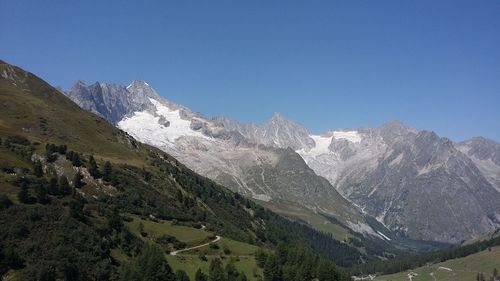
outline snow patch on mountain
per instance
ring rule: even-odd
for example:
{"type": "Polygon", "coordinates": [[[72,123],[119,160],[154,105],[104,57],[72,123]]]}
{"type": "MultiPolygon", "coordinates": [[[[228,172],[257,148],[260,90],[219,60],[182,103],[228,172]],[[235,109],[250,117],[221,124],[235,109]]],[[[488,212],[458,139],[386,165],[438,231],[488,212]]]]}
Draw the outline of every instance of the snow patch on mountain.
{"type": "Polygon", "coordinates": [[[403,159],[403,154],[401,153],[396,157],[389,163],[389,167],[392,167],[400,164],[402,159],[403,159]]]}
{"type": "Polygon", "coordinates": [[[272,197],[269,196],[265,194],[255,194],[251,196],[253,197],[252,198],[262,201],[267,202],[271,201],[272,197]]]}
{"type": "Polygon", "coordinates": [[[180,109],[172,110],[158,101],[150,98],[151,103],[156,107],[155,115],[147,111],[139,112],[135,112],[133,116],[124,119],[117,123],[119,128],[130,133],[133,136],[140,140],[153,145],[163,147],[173,145],[178,138],[188,136],[206,138],[208,138],[200,132],[194,130],[190,128],[191,121],[182,119],[180,115],[180,109]],[[169,123],[169,126],[162,125],[160,120],[163,116],[169,123]]]}
{"type": "Polygon", "coordinates": [[[315,146],[310,149],[306,150],[308,149],[303,148],[297,151],[301,156],[306,155],[310,156],[311,157],[315,157],[323,154],[327,154],[330,153],[329,147],[331,143],[332,139],[332,136],[328,137],[317,135],[310,135],[310,137],[314,140],[315,144],[315,146]]]}
{"type": "Polygon", "coordinates": [[[391,241],[391,239],[381,232],[379,231],[376,232],[384,239],[388,241],[391,241]]]}
{"type": "Polygon", "coordinates": [[[344,139],[354,143],[358,143],[361,142],[361,137],[358,133],[357,131],[334,131],[333,133],[333,137],[336,139],[344,139]]]}
{"type": "Polygon", "coordinates": [[[368,225],[368,224],[360,222],[354,223],[350,221],[347,221],[347,223],[348,227],[354,231],[359,233],[366,234],[374,236],[380,236],[379,234],[375,232],[373,228],[368,225]]]}

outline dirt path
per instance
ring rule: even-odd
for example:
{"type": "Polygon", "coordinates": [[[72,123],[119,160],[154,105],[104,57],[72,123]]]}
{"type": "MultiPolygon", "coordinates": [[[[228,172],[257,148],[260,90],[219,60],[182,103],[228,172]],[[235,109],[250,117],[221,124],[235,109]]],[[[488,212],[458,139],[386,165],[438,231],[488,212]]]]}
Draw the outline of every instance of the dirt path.
{"type": "Polygon", "coordinates": [[[220,236],[216,236],[216,238],[212,241],[207,243],[192,247],[186,248],[183,249],[170,252],[170,255],[174,256],[178,254],[179,253],[195,249],[210,245],[211,244],[216,242],[220,240],[221,238],[220,236]]]}

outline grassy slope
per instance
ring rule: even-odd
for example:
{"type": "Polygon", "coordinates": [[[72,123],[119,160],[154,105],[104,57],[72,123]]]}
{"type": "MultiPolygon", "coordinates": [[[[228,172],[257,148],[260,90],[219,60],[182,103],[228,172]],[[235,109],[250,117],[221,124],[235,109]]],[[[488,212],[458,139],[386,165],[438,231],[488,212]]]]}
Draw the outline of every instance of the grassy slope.
{"type": "Polygon", "coordinates": [[[349,231],[349,230],[338,224],[334,224],[321,215],[292,202],[271,202],[258,201],[258,203],[271,210],[277,213],[295,220],[299,220],[308,224],[317,230],[320,231],[332,234],[334,239],[341,241],[347,238],[352,236],[349,231]]]}
{"type": "Polygon", "coordinates": [[[53,94],[54,89],[45,83],[40,83],[38,79],[31,75],[27,75],[24,80],[31,90],[25,90],[21,99],[18,89],[13,83],[0,83],[0,104],[9,110],[2,111],[2,118],[0,122],[0,132],[4,134],[17,135],[22,134],[34,141],[42,142],[65,143],[71,149],[100,155],[118,162],[138,165],[141,161],[141,153],[133,149],[124,133],[116,129],[101,118],[83,111],[78,106],[62,95],[53,94]]]}
{"type": "MultiPolygon", "coordinates": [[[[183,270],[187,272],[190,278],[194,279],[194,275],[197,269],[201,268],[207,275],[209,266],[211,260],[217,257],[222,257],[223,264],[225,265],[232,260],[239,271],[243,271],[250,280],[256,280],[256,275],[262,276],[262,270],[257,267],[254,256],[255,251],[259,248],[252,245],[226,238],[222,238],[217,244],[220,249],[213,249],[208,246],[181,253],[176,256],[166,255],[166,257],[173,270],[183,270]],[[203,254],[207,257],[207,261],[203,261],[198,257],[203,254]],[[230,253],[226,254],[222,253],[224,248],[229,249],[230,253]]],[[[139,224],[142,223],[144,227],[144,231],[148,233],[148,237],[142,239],[151,243],[155,243],[154,238],[164,235],[170,235],[175,237],[179,240],[185,242],[190,246],[200,245],[207,242],[207,238],[214,234],[207,231],[190,227],[178,225],[173,225],[171,221],[162,221],[160,220],[156,222],[142,219],[134,215],[132,221],[126,224],[130,231],[138,237],[140,237],[138,229],[139,224]]],[[[113,252],[114,256],[123,261],[128,258],[119,252],[113,252]]]]}
{"type": "Polygon", "coordinates": [[[422,267],[416,269],[389,275],[384,275],[376,277],[375,280],[380,281],[408,281],[409,279],[407,275],[410,271],[418,274],[412,281],[466,281],[475,280],[478,272],[483,272],[488,277],[492,273],[494,268],[500,269],[500,246],[492,247],[491,251],[487,250],[461,258],[450,260],[444,262],[422,267]],[[451,271],[440,268],[441,267],[452,269],[451,271]]]}
{"type": "Polygon", "coordinates": [[[185,226],[179,225],[174,225],[169,221],[160,221],[156,222],[148,220],[144,220],[137,217],[133,215],[133,221],[126,223],[127,226],[132,233],[138,237],[141,237],[139,233],[138,228],[139,224],[142,223],[144,227],[144,229],[148,234],[147,240],[155,239],[163,235],[170,235],[176,237],[180,241],[185,242],[189,246],[194,246],[200,244],[208,240],[206,239],[212,234],[203,230],[185,226]]]}

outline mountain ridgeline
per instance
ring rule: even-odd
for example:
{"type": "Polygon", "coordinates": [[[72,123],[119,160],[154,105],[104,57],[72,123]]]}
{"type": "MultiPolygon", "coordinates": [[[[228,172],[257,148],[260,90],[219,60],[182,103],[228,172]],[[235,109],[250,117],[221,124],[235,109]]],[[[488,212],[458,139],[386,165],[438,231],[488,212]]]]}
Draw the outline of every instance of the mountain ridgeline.
{"type": "MultiPolygon", "coordinates": [[[[182,230],[179,236],[189,229],[214,233],[232,241],[239,241],[262,248],[259,265],[249,280],[302,280],[316,278],[323,280],[349,280],[349,274],[335,266],[334,261],[341,266],[349,266],[372,258],[345,243],[332,239],[331,235],[319,232],[301,223],[290,221],[229,190],[213,181],[197,174],[170,155],[161,150],[138,141],[101,118],[81,108],[60,92],[34,75],[19,68],[0,61],[0,226],[0,276],[14,280],[189,280],[184,271],[174,272],[164,257],[175,247],[183,247],[176,237],[166,235],[158,237],[149,236],[142,223],[174,227],[182,230]],[[137,230],[129,227],[136,219],[142,220],[137,230]],[[308,268],[297,265],[297,261],[307,264],[308,268]]],[[[87,104],[109,119],[121,120],[129,110],[147,110],[152,108],[151,99],[157,96],[142,87],[147,84],[138,82],[137,95],[131,96],[128,90],[118,87],[93,87],[87,94],[96,91],[100,93],[87,99],[87,104]],[[120,102],[102,93],[108,92],[121,91],[120,102]]],[[[220,259],[212,259],[208,272],[196,272],[197,280],[206,280],[205,273],[213,280],[248,280],[233,264],[239,261],[231,259],[223,270],[220,259]]],[[[224,259],[230,252],[229,248],[219,255],[224,259]]],[[[207,258],[201,255],[199,263],[207,262],[207,258]]],[[[87,89],[80,83],[75,88],[87,89]]],[[[172,120],[160,121],[165,125],[172,120]]]]}
{"type": "Polygon", "coordinates": [[[287,213],[277,202],[290,202],[317,214],[324,214],[334,218],[350,231],[369,237],[391,243],[398,239],[413,239],[455,243],[472,238],[500,227],[500,186],[499,143],[481,138],[459,143],[455,143],[432,132],[416,130],[396,121],[386,123],[379,128],[349,129],[329,131],[319,135],[312,135],[302,126],[278,114],[263,124],[243,124],[225,117],[207,118],[186,108],[163,99],[145,81],[135,81],[127,87],[102,83],[86,86],[80,82],[67,92],[68,96],[83,108],[100,115],[135,138],[169,153],[194,171],[250,198],[273,205],[278,212],[287,213]]]}

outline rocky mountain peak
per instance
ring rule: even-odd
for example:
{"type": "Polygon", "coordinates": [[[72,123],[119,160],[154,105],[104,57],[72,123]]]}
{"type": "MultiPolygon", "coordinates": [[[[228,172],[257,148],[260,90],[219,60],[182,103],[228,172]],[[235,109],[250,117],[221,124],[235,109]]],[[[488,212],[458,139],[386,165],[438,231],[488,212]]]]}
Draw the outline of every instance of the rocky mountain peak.
{"type": "Polygon", "coordinates": [[[131,93],[137,96],[156,99],[156,100],[160,100],[161,98],[157,92],[146,82],[142,80],[134,80],[130,85],[125,88],[131,93]]]}
{"type": "Polygon", "coordinates": [[[86,88],[87,86],[86,82],[82,80],[78,80],[70,89],[68,92],[79,90],[86,88]]]}
{"type": "Polygon", "coordinates": [[[141,87],[143,88],[150,87],[150,86],[146,81],[142,80],[133,80],[129,86],[127,86],[127,88],[132,87],[136,87],[141,88],[141,87]]]}
{"type": "Polygon", "coordinates": [[[84,87],[86,86],[86,82],[82,80],[77,80],[73,87],[84,87]]]}
{"type": "Polygon", "coordinates": [[[259,143],[262,143],[266,145],[284,148],[291,148],[295,150],[303,148],[309,148],[314,146],[314,141],[310,138],[309,133],[305,127],[295,122],[285,118],[281,113],[276,113],[270,120],[257,128],[257,134],[260,138],[259,143]]]}
{"type": "Polygon", "coordinates": [[[393,120],[385,123],[381,126],[378,129],[381,135],[385,142],[390,143],[394,143],[394,142],[405,138],[410,135],[415,134],[419,133],[418,132],[417,130],[410,127],[397,120],[393,120]]]}
{"type": "Polygon", "coordinates": [[[404,133],[409,131],[413,131],[415,130],[406,125],[400,121],[398,120],[392,120],[383,124],[380,128],[380,129],[397,133],[404,133]]]}
{"type": "Polygon", "coordinates": [[[282,113],[278,112],[276,112],[270,120],[270,121],[279,122],[288,121],[282,113]]]}
{"type": "Polygon", "coordinates": [[[467,143],[471,145],[484,145],[492,147],[499,146],[500,144],[495,141],[484,137],[478,136],[479,137],[474,137],[470,139],[463,142],[461,143],[467,143]]]}
{"type": "Polygon", "coordinates": [[[474,158],[478,160],[490,160],[499,167],[500,165],[500,144],[493,140],[482,137],[476,137],[457,144],[458,149],[465,153],[469,156],[474,158]]]}

